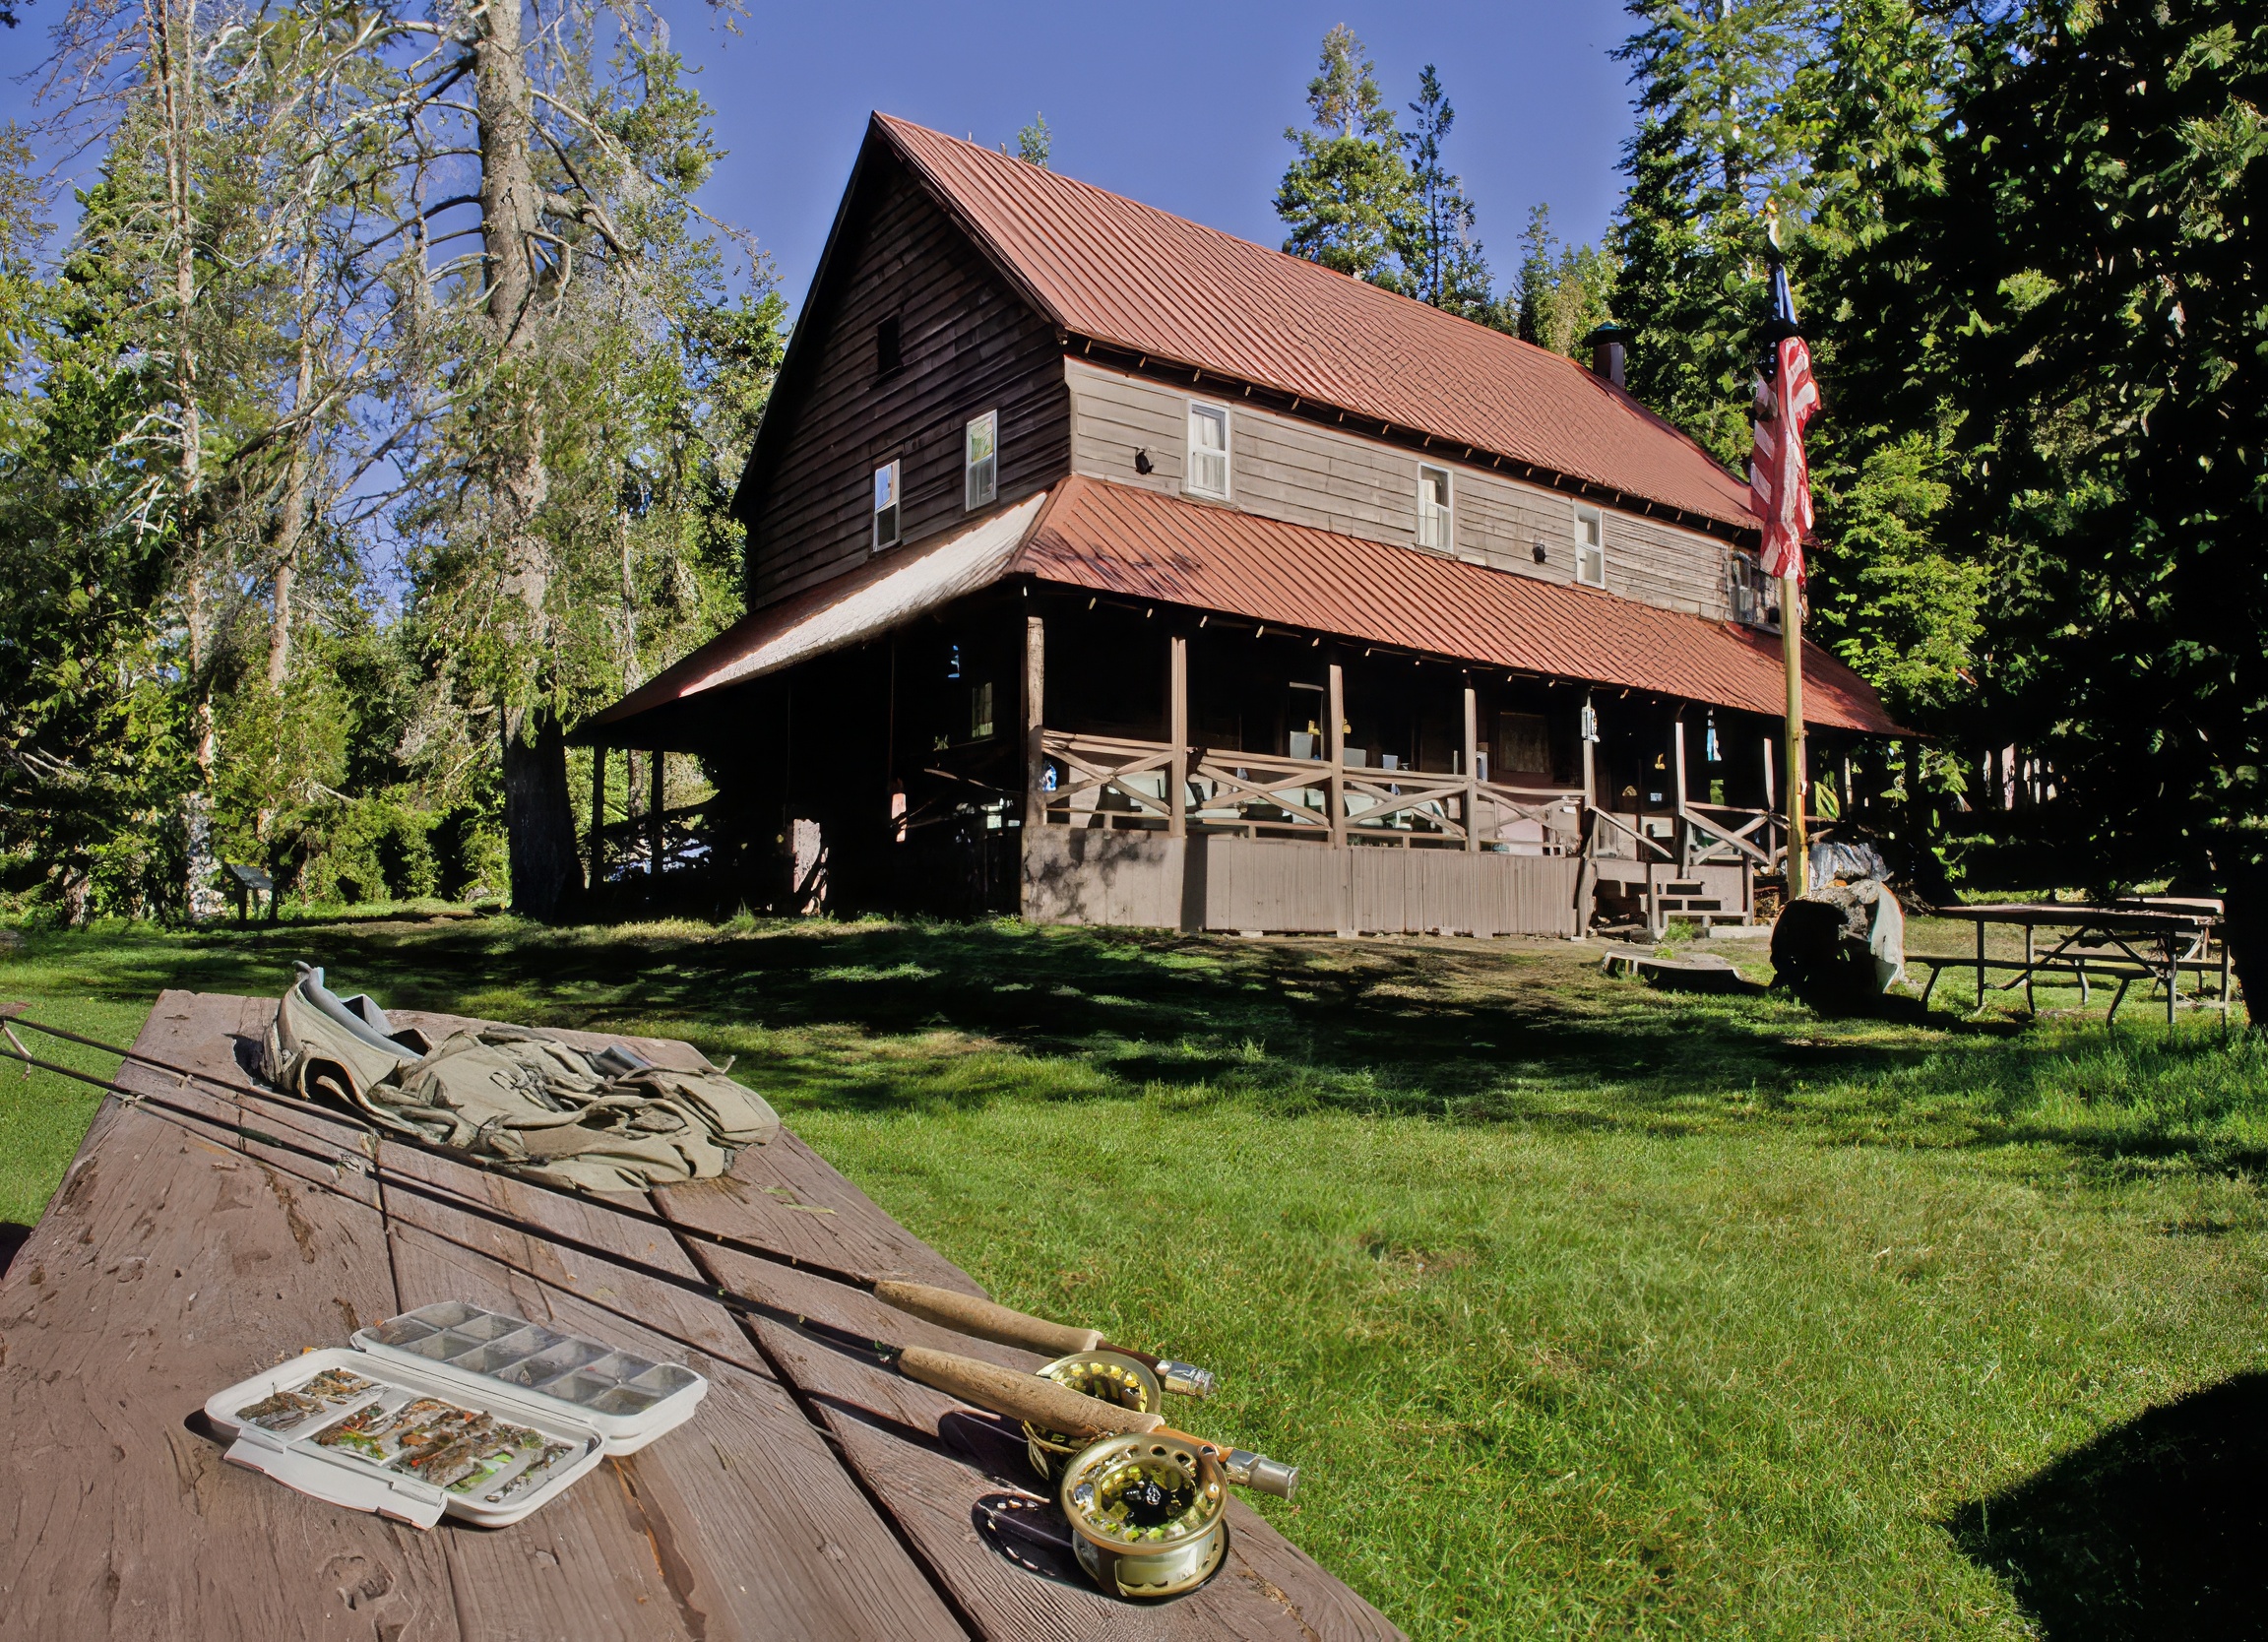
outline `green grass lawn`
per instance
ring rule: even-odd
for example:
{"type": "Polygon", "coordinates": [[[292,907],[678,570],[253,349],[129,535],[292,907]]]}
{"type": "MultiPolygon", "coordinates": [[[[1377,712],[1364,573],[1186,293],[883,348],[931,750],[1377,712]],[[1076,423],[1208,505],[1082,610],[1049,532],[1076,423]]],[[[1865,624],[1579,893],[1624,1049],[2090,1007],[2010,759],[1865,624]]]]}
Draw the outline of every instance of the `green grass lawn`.
{"type": "MultiPolygon", "coordinates": [[[[2066,991],[2043,988],[2038,1019],[2003,993],[1977,1019],[1955,975],[1928,1019],[1828,1021],[1786,999],[1677,996],[1597,975],[1598,948],[1459,941],[1252,941],[1012,926],[662,924],[603,930],[386,917],[192,936],[133,927],[39,935],[0,969],[0,996],[38,998],[43,1014],[124,1042],[160,985],[275,994],[300,955],[388,1003],[690,1038],[764,1092],[818,1150],[1003,1298],[1209,1363],[1225,1381],[1207,1426],[1303,1466],[1298,1502],[1260,1504],[1287,1532],[1417,1636],[2250,1636],[2268,1600],[2259,1493],[2268,1437],[2268,1344],[2262,1325],[2268,1052],[2188,1016],[2174,1040],[2138,996],[2112,1036],[2066,991]]],[[[93,1110],[82,1091],[0,1067],[0,1218],[34,1218],[93,1110]]],[[[1966,930],[1921,922],[1914,946],[1959,953],[1966,930]]]]}

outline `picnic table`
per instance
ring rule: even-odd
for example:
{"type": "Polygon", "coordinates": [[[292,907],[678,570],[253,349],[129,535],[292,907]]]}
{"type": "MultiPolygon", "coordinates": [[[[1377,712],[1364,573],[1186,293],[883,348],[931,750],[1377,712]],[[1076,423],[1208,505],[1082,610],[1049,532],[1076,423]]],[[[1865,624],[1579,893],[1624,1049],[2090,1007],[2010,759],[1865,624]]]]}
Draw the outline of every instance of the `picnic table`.
{"type": "MultiPolygon", "coordinates": [[[[1977,1006],[1984,1007],[1987,967],[2015,971],[1997,989],[2025,988],[2027,1007],[2034,1005],[2034,979],[2043,972],[2076,974],[2083,1002],[2089,999],[2090,962],[2121,982],[2108,1015],[2112,1021],[2132,979],[2145,979],[2166,988],[2168,1026],[2174,1024],[2181,969],[2203,970],[2222,921],[2222,905],[2217,899],[2139,898],[2106,905],[2040,904],[1985,904],[1948,907],[1941,916],[1973,922],[1976,928],[1977,1006]],[[2026,947],[2022,964],[1986,959],[1985,930],[1992,924],[2021,926],[2026,947]],[[2036,932],[2042,928],[2068,931],[2046,952],[2037,951],[2036,932]]],[[[2231,995],[2231,963],[2226,941],[2220,942],[2220,1004],[2226,1012],[2231,995]]],[[[1923,994],[1924,1007],[1941,970],[1963,961],[1922,959],[1934,967],[1923,994]]]]}
{"type": "MultiPolygon", "coordinates": [[[[1146,1606],[1104,1597],[1075,1567],[1067,1531],[1024,1458],[1021,1431],[891,1371],[870,1343],[928,1345],[1027,1369],[1041,1359],[914,1319],[819,1273],[684,1238],[603,1207],[375,1137],[323,1108],[254,1108],[131,1061],[117,1079],[136,1099],[106,1098],[58,1194],[0,1283],[0,1381],[9,1432],[0,1471],[0,1637],[87,1638],[676,1639],[1373,1639],[1402,1633],[1240,1501],[1231,1502],[1229,1555],[1215,1579],[1181,1599],[1146,1606]],[[692,1420],[632,1455],[611,1458],[557,1500],[510,1528],[412,1528],[316,1501],[223,1461],[201,1408],[211,1391],[389,1315],[458,1297],[697,1368],[713,1386],[692,1420]],[[612,1253],[755,1301],[755,1315],[614,1263],[612,1253]],[[369,1167],[312,1168],[306,1155],[318,1137],[369,1167]],[[543,1229],[540,1236],[445,1204],[451,1196],[543,1229]],[[201,1116],[165,1116],[146,1095],[201,1116]]],[[[883,1272],[977,1294],[970,1277],[897,1224],[790,1132],[743,1151],[728,1175],[633,1197],[664,1217],[836,1271],[883,1272]]],[[[276,1008],[272,1000],[166,991],[135,1047],[165,1062],[244,1082],[276,1008]]],[[[662,1065],[698,1063],[681,1042],[561,1033],[583,1045],[621,1042],[662,1065]]],[[[467,1020],[400,1009],[392,1018],[440,1039],[467,1020]]]]}

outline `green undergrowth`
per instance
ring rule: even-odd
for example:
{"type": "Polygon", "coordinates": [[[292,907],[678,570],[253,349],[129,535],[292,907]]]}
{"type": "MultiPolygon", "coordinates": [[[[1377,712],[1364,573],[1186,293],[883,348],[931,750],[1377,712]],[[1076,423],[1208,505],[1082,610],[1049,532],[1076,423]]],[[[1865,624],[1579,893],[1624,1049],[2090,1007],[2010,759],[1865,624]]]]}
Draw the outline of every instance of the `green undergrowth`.
{"type": "MultiPolygon", "coordinates": [[[[37,934],[0,968],[0,991],[122,1041],[161,986],[275,993],[299,956],[387,1003],[689,1038],[772,1098],[795,1128],[898,1217],[1008,1299],[1212,1365],[1225,1390],[1194,1421],[1303,1466],[1300,1498],[1262,1509],[1417,1637],[2216,1635],[2199,1604],[2264,1597],[2254,1555],[2223,1568],[2225,1471],[2249,1499],[2261,1455],[2228,1453],[2229,1433],[2268,1428],[2261,1255],[2268,1252],[2268,1051],[2195,1011],[2173,1033],[2132,1003],[2115,1033],[2046,994],[2037,1018],[2000,993],[1976,1017],[1949,975],[1932,1013],[1829,1021],[1783,997],[1676,995],[1599,976],[1595,948],[1448,941],[1249,941],[996,925],[664,923],[596,930],[416,916],[186,935],[134,927],[37,934]]],[[[0,1067],[1,1215],[30,1219],[66,1165],[92,1101],[0,1067]]]]}

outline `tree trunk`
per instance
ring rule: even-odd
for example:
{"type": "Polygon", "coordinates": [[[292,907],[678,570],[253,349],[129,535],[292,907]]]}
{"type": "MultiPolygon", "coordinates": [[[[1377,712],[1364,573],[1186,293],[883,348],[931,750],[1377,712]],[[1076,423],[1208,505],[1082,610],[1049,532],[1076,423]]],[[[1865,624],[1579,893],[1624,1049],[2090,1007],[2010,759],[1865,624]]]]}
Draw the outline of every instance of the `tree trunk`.
{"type": "Polygon", "coordinates": [[[203,557],[202,432],[193,321],[196,298],[195,221],[191,206],[190,129],[194,116],[196,54],[192,27],[172,10],[170,0],[159,0],[145,11],[145,29],[162,124],[174,285],[172,386],[179,412],[176,512],[179,525],[189,656],[188,684],[195,693],[193,756],[196,786],[182,799],[185,853],[184,909],[193,922],[219,916],[223,910],[211,835],[218,735],[213,708],[203,557]]]}
{"type": "Polygon", "coordinates": [[[2224,937],[2227,943],[2240,997],[2244,1000],[2249,1027],[2256,1030],[2258,1022],[2250,1013],[2250,999],[2256,995],[2268,995],[2268,862],[2246,851],[2219,863],[2226,888],[2224,937]]]}
{"type": "MultiPolygon", "coordinates": [[[[291,593],[305,520],[313,427],[302,428],[293,442],[279,518],[277,562],[272,585],[272,617],[266,676],[270,690],[281,691],[288,675],[291,636],[291,593]]],[[[302,315],[297,362],[294,412],[302,410],[311,397],[313,357],[302,315]]]]}
{"type": "Polygon", "coordinates": [[[503,590],[523,608],[525,645],[535,660],[536,704],[504,714],[505,813],[516,911],[537,918],[560,916],[581,870],[567,790],[564,739],[556,717],[542,698],[550,637],[547,606],[551,563],[536,525],[546,496],[535,257],[542,198],[532,165],[532,95],[523,56],[521,0],[497,0],[482,11],[472,46],[481,170],[481,199],[488,318],[496,361],[488,405],[495,421],[489,465],[504,552],[503,590]]]}
{"type": "Polygon", "coordinates": [[[569,912],[582,879],[582,864],[573,828],[562,728],[554,716],[540,710],[506,715],[502,753],[513,911],[535,919],[553,919],[569,912]]]}

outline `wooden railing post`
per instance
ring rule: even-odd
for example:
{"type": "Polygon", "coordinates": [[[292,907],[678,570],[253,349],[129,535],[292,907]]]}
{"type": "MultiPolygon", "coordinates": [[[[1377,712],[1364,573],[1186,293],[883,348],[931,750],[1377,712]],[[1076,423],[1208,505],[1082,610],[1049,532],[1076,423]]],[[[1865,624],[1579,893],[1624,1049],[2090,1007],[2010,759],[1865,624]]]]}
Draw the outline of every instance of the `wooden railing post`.
{"type": "Polygon", "coordinates": [[[648,821],[650,859],[650,877],[658,878],[662,870],[664,846],[664,777],[666,752],[657,747],[651,754],[650,803],[648,821]]]}
{"type": "Polygon", "coordinates": [[[1463,689],[1463,770],[1466,785],[1465,801],[1466,848],[1468,853],[1477,853],[1480,847],[1478,807],[1479,801],[1477,717],[1477,701],[1475,689],[1469,684],[1463,689]]]}
{"type": "Polygon", "coordinates": [[[1168,740],[1172,756],[1168,770],[1167,828],[1168,837],[1183,838],[1187,830],[1189,749],[1187,683],[1187,639],[1177,632],[1169,638],[1168,717],[1168,740]]]}
{"type": "Polygon", "coordinates": [[[1344,727],[1344,671],[1340,663],[1333,661],[1328,667],[1326,745],[1329,768],[1327,779],[1331,845],[1335,848],[1346,844],[1344,727]]]}

